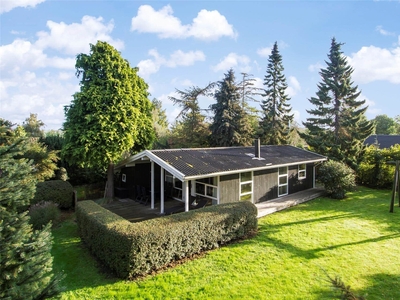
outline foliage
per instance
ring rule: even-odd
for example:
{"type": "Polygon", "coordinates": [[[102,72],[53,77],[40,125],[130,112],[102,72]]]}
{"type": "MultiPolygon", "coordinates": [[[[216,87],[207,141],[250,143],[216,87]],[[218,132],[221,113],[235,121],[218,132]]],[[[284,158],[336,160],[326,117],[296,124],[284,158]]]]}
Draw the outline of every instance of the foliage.
{"type": "Polygon", "coordinates": [[[332,160],[329,160],[320,167],[319,172],[318,178],[320,182],[324,184],[325,189],[330,197],[336,199],[341,199],[345,198],[347,192],[352,190],[356,187],[355,180],[355,174],[353,170],[344,163],[332,160]]]}
{"type": "Polygon", "coordinates": [[[162,101],[155,98],[152,101],[152,115],[153,125],[156,137],[156,138],[152,146],[153,149],[163,149],[168,148],[167,140],[169,133],[168,122],[166,112],[166,110],[162,108],[162,101]]]}
{"type": "Polygon", "coordinates": [[[144,275],[164,267],[173,262],[199,253],[203,251],[216,248],[233,240],[245,237],[257,230],[257,208],[251,203],[246,201],[212,206],[188,212],[145,221],[133,224],[103,208],[92,201],[82,201],[77,204],[76,215],[80,234],[92,253],[94,254],[120,277],[125,278],[133,278],[137,276],[144,275]]]}
{"type": "Polygon", "coordinates": [[[400,225],[399,218],[400,208],[396,206],[394,215],[388,212],[391,190],[377,190],[359,186],[356,191],[348,193],[348,198],[339,202],[322,197],[258,219],[258,234],[252,238],[244,240],[210,251],[194,260],[134,281],[120,280],[110,275],[90,254],[78,235],[74,215],[53,229],[54,243],[52,251],[55,270],[64,270],[67,275],[61,284],[67,288],[61,295],[61,300],[100,299],[246,299],[291,300],[305,299],[309,300],[340,299],[340,295],[327,283],[324,269],[331,274],[340,274],[356,295],[367,295],[369,299],[400,299],[400,290],[398,286],[400,278],[400,262],[396,249],[400,249],[400,225]]]}
{"type": "Polygon", "coordinates": [[[202,88],[195,86],[189,88],[184,91],[178,90],[174,91],[179,95],[179,98],[173,97],[169,97],[169,99],[179,106],[181,110],[177,117],[177,120],[173,126],[172,131],[172,139],[171,143],[173,148],[182,147],[188,147],[192,148],[201,147],[208,147],[208,138],[210,133],[208,127],[209,126],[205,121],[205,115],[201,113],[201,111],[198,100],[199,96],[211,96],[210,90],[215,87],[215,83],[209,83],[206,87],[202,88]]]}
{"type": "Polygon", "coordinates": [[[372,146],[367,147],[365,152],[360,163],[357,171],[358,181],[362,184],[369,187],[376,188],[390,188],[393,182],[395,167],[396,166],[388,164],[388,162],[393,161],[400,160],[400,145],[396,145],[389,148],[380,149],[374,145],[370,145],[372,146]]]}
{"type": "Polygon", "coordinates": [[[14,140],[12,130],[3,123],[0,129],[0,234],[0,299],[43,299],[57,294],[59,290],[58,283],[61,279],[59,275],[54,276],[52,270],[52,263],[53,259],[50,253],[52,242],[50,227],[46,226],[43,230],[34,231],[29,223],[29,218],[26,211],[20,212],[22,208],[28,205],[35,191],[36,180],[32,174],[32,167],[26,158],[16,158],[23,153],[24,142],[14,140]]]}
{"type": "Polygon", "coordinates": [[[65,108],[66,120],[64,124],[64,131],[65,143],[62,153],[68,163],[88,167],[95,167],[103,169],[107,166],[109,187],[107,191],[109,197],[113,197],[113,163],[119,160],[123,153],[130,151],[137,152],[152,145],[155,136],[152,121],[151,111],[152,105],[148,98],[148,85],[137,75],[138,69],[130,67],[129,63],[125,60],[115,48],[105,42],[98,41],[96,45],[90,45],[90,54],[78,54],[76,62],[76,75],[81,78],[79,92],[75,93],[71,104],[65,108]]]}
{"type": "Polygon", "coordinates": [[[384,114],[382,115],[378,115],[374,118],[373,122],[374,121],[376,126],[375,130],[375,134],[382,134],[387,135],[396,134],[399,124],[396,123],[395,119],[393,119],[384,114]]]}
{"type": "Polygon", "coordinates": [[[216,100],[215,104],[211,105],[211,109],[214,113],[213,120],[210,126],[211,133],[210,142],[212,146],[246,146],[251,145],[253,138],[253,132],[249,116],[241,105],[241,99],[240,88],[237,83],[236,85],[234,72],[231,68],[225,75],[224,79],[218,82],[217,83],[217,89],[214,96],[216,100]]]}
{"type": "Polygon", "coordinates": [[[283,73],[284,70],[282,62],[282,57],[279,52],[277,42],[275,43],[268,60],[267,73],[264,78],[264,85],[265,87],[261,106],[262,110],[262,118],[259,127],[259,136],[262,144],[273,145],[290,144],[291,130],[291,123],[293,122],[294,116],[291,112],[291,107],[289,103],[290,99],[286,93],[288,87],[285,76],[283,73]]]}
{"type": "Polygon", "coordinates": [[[22,126],[29,137],[42,138],[46,135],[42,129],[43,128],[45,124],[40,120],[37,119],[37,114],[30,113],[30,117],[25,119],[22,126]]]}
{"type": "Polygon", "coordinates": [[[357,100],[361,92],[357,91],[358,87],[353,85],[351,77],[353,70],[348,64],[346,59],[341,50],[342,44],[337,42],[333,37],[326,69],[321,69],[320,74],[323,80],[318,85],[318,90],[315,97],[311,97],[310,102],[315,108],[306,111],[313,117],[308,118],[304,125],[307,131],[299,135],[305,140],[312,150],[328,157],[345,163],[356,170],[358,160],[360,159],[364,146],[364,140],[374,131],[374,124],[366,119],[365,114],[367,107],[364,100],[361,101],[357,100]]]}
{"type": "Polygon", "coordinates": [[[74,204],[73,197],[73,187],[68,181],[58,180],[50,180],[52,181],[38,182],[36,188],[36,192],[31,202],[31,205],[37,204],[41,202],[52,202],[58,205],[59,208],[67,209],[72,208],[74,204]]]}
{"type": "Polygon", "coordinates": [[[45,202],[43,201],[36,204],[30,206],[29,211],[30,222],[35,230],[39,230],[46,226],[50,221],[52,225],[57,224],[60,217],[60,211],[57,204],[49,201],[45,202]]]}

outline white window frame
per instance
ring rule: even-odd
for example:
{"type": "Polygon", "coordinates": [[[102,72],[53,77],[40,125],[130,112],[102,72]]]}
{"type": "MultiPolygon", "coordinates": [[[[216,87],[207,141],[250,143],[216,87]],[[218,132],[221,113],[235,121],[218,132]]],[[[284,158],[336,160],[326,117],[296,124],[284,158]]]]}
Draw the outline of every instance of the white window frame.
{"type": "Polygon", "coordinates": [[[278,170],[278,197],[280,197],[288,194],[288,168],[287,166],[285,167],[279,167],[278,170]],[[282,194],[280,194],[280,187],[283,187],[281,186],[286,186],[286,193],[282,194]],[[280,178],[284,178],[282,177],[286,177],[286,183],[284,184],[280,184],[280,178]],[[280,171],[281,168],[286,168],[286,172],[285,174],[281,174],[280,171]]]}
{"type": "Polygon", "coordinates": [[[306,179],[306,168],[307,168],[306,164],[299,164],[298,167],[298,179],[306,179]],[[304,165],[304,169],[303,167],[304,165]]]}
{"type": "Polygon", "coordinates": [[[251,171],[249,172],[245,172],[239,173],[239,198],[241,201],[248,201],[253,202],[253,172],[251,171]],[[245,173],[250,173],[251,175],[251,180],[247,181],[242,181],[242,177],[241,175],[245,173]],[[247,184],[251,184],[251,190],[248,192],[243,192],[242,194],[242,186],[247,184]],[[242,200],[242,196],[248,196],[246,195],[250,195],[250,199],[244,199],[242,200]]]}
{"type": "MultiPolygon", "coordinates": [[[[195,194],[200,196],[216,200],[218,200],[218,177],[207,177],[210,178],[214,178],[214,183],[215,181],[216,185],[210,184],[195,180],[195,194]],[[216,189],[216,194],[215,198],[214,196],[207,195],[207,187],[212,187],[210,188],[216,189]],[[204,194],[200,193],[197,192],[197,184],[205,186],[204,187],[204,194]]],[[[205,178],[200,178],[203,179],[205,178]]]]}
{"type": "MultiPolygon", "coordinates": [[[[171,174],[167,171],[165,171],[165,182],[172,182],[172,188],[176,190],[178,190],[178,197],[173,197],[173,198],[178,200],[182,200],[182,188],[176,186],[176,181],[180,181],[181,182],[180,180],[171,174]],[[167,178],[170,178],[170,180],[168,181],[167,178]]],[[[182,185],[183,187],[183,182],[182,185]]]]}

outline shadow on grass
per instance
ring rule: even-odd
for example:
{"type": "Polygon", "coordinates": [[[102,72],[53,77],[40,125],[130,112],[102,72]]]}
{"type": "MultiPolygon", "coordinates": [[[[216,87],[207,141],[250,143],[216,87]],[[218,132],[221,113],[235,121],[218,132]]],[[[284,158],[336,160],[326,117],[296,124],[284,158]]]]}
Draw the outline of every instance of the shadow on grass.
{"type": "Polygon", "coordinates": [[[379,273],[372,276],[368,277],[370,283],[367,289],[361,291],[357,291],[358,294],[365,295],[367,299],[379,299],[392,300],[399,299],[400,275],[387,274],[379,273]]]}

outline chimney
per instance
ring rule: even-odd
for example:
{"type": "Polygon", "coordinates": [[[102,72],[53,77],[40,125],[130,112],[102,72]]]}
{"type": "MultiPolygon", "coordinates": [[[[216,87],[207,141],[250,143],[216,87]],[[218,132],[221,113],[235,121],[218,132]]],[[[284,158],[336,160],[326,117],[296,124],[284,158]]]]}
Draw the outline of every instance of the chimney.
{"type": "Polygon", "coordinates": [[[258,138],[259,139],[255,139],[255,158],[260,158],[260,139],[258,138]]]}

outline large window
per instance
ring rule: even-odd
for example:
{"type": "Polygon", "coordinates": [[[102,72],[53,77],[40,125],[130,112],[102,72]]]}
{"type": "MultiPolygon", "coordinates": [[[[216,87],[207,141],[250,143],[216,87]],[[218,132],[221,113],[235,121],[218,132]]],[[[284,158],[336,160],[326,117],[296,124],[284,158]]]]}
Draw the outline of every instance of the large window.
{"type": "Polygon", "coordinates": [[[182,197],[182,182],[178,179],[173,176],[173,175],[166,171],[165,174],[166,189],[168,190],[167,194],[173,197],[181,199],[182,197]]]}
{"type": "Polygon", "coordinates": [[[246,172],[240,174],[240,200],[247,200],[252,201],[252,189],[253,183],[252,172],[246,172]]]}
{"type": "Polygon", "coordinates": [[[305,179],[306,177],[306,164],[300,164],[298,167],[298,179],[305,179]]]}
{"type": "Polygon", "coordinates": [[[196,179],[195,190],[196,188],[196,194],[199,195],[214,199],[217,199],[218,196],[217,177],[208,177],[210,178],[206,178],[196,179]]]}
{"type": "Polygon", "coordinates": [[[288,194],[288,167],[280,167],[278,173],[278,196],[282,196],[288,194]]]}

